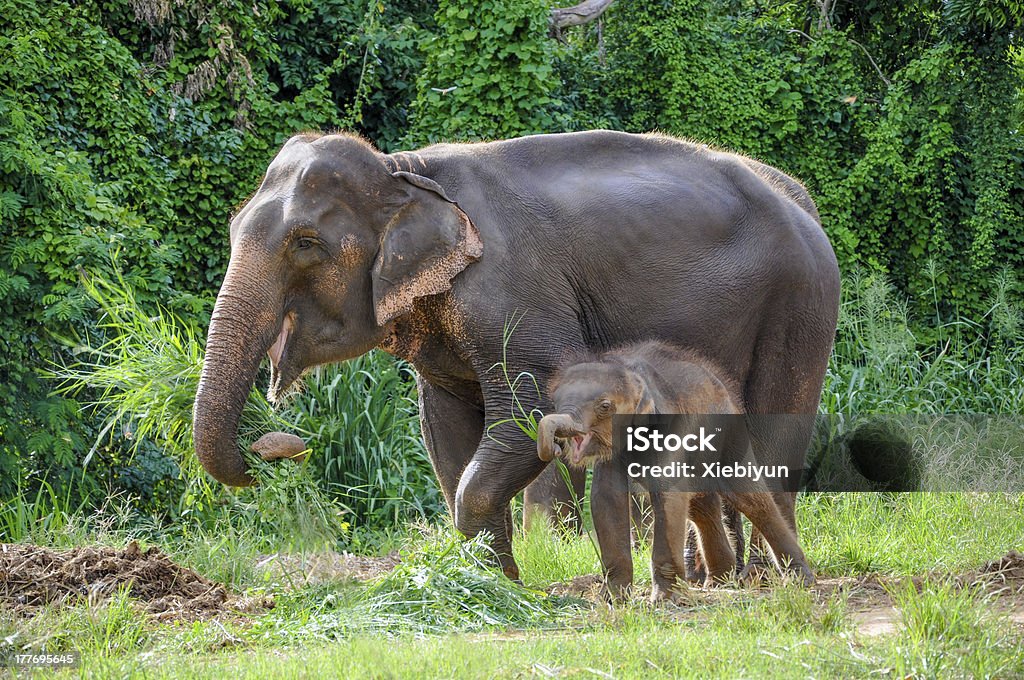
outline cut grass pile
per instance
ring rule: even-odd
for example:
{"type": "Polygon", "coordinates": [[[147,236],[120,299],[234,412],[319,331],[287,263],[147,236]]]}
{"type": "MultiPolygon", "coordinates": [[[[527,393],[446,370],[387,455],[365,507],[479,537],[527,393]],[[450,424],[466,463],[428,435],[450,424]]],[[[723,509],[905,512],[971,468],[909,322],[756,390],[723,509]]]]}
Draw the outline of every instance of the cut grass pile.
{"type": "Polygon", "coordinates": [[[321,586],[320,597],[304,590],[286,594],[279,601],[276,610],[259,622],[257,635],[277,637],[279,645],[294,643],[296,639],[296,615],[303,621],[298,630],[300,640],[330,640],[351,637],[358,634],[441,634],[513,629],[539,629],[563,626],[580,612],[582,603],[568,598],[553,597],[509,581],[489,564],[494,558],[483,535],[466,542],[449,530],[429,537],[414,550],[407,551],[395,567],[374,579],[364,588],[333,589],[321,586]]]}

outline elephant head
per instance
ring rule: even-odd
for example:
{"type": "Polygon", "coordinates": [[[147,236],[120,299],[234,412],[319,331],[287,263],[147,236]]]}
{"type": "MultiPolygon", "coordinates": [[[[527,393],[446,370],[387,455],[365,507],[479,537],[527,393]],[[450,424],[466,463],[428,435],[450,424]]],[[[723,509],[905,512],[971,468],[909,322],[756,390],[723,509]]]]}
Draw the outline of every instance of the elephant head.
{"type": "Polygon", "coordinates": [[[617,414],[653,413],[653,404],[644,381],[637,373],[617,363],[608,361],[595,361],[575,364],[556,374],[549,384],[549,392],[554,403],[554,413],[545,416],[538,425],[538,456],[543,460],[552,460],[560,448],[574,465],[583,465],[612,458],[612,417],[617,414]]]}
{"type": "Polygon", "coordinates": [[[275,401],[310,366],[354,358],[382,343],[393,330],[395,321],[412,310],[415,298],[450,290],[452,279],[482,254],[482,240],[469,218],[432,179],[405,172],[390,172],[382,155],[360,139],[345,135],[302,135],[287,142],[270,165],[258,190],[232,220],[230,228],[231,258],[211,319],[204,364],[194,407],[194,445],[201,464],[216,479],[231,486],[253,483],[237,445],[237,429],[244,402],[252,387],[263,355],[268,354],[272,365],[268,397],[275,401]]]}

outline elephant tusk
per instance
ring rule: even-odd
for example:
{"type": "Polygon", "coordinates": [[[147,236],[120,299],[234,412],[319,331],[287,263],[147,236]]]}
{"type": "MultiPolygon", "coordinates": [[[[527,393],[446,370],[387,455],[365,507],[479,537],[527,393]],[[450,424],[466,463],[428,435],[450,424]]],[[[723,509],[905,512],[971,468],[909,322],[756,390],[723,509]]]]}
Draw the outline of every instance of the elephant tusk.
{"type": "Polygon", "coordinates": [[[282,326],[276,339],[268,351],[268,355],[271,361],[272,365],[276,370],[280,364],[288,340],[291,333],[294,328],[294,314],[290,312],[284,316],[282,326]]]}

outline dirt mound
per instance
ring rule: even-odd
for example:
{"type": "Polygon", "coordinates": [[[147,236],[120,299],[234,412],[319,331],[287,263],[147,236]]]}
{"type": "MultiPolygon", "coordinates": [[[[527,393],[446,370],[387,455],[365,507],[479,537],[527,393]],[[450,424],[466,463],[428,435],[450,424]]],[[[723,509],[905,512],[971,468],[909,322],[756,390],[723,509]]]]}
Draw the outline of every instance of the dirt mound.
{"type": "Polygon", "coordinates": [[[252,604],[231,599],[225,587],[174,563],[155,546],[143,552],[135,541],[122,550],[99,546],[88,546],[65,551],[58,551],[31,545],[17,544],[0,544],[0,606],[24,615],[30,615],[44,605],[81,602],[98,603],[125,587],[144,610],[162,620],[207,618],[228,609],[239,610],[252,604]]]}

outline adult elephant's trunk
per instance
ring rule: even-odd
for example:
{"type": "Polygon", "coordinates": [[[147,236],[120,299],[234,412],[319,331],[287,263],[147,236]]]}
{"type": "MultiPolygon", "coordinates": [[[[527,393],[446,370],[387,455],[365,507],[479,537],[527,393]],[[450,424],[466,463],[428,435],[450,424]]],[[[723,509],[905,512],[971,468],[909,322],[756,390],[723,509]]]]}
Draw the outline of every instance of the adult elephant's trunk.
{"type": "Polygon", "coordinates": [[[205,359],[195,402],[193,417],[193,434],[196,453],[203,467],[217,480],[230,486],[248,486],[254,482],[238,449],[237,432],[241,413],[254,382],[261,361],[271,344],[280,315],[271,302],[271,295],[260,294],[264,287],[230,266],[229,271],[217,299],[209,328],[205,359]]]}

